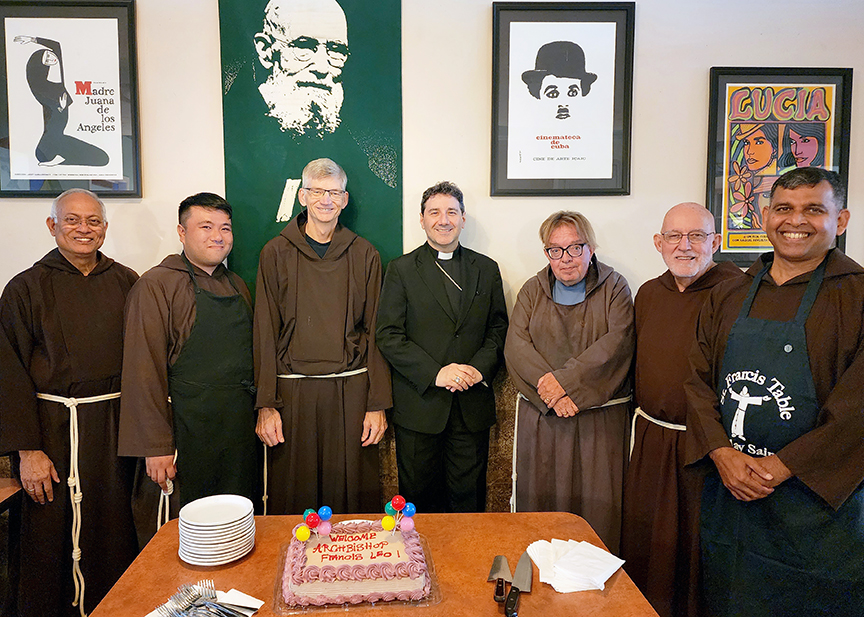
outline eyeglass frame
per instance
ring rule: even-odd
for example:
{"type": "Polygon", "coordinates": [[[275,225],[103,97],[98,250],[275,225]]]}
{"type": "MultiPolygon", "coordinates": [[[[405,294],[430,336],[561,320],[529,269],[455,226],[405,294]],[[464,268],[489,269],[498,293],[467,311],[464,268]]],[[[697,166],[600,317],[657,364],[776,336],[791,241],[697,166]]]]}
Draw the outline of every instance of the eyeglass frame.
{"type": "Polygon", "coordinates": [[[102,227],[106,224],[105,220],[99,217],[88,217],[84,218],[72,215],[68,215],[59,219],[58,224],[66,228],[73,229],[79,227],[82,223],[91,229],[97,229],[102,227]]]}
{"type": "Polygon", "coordinates": [[[716,235],[718,232],[707,232],[703,230],[694,230],[686,233],[674,231],[660,232],[659,234],[665,242],[673,246],[679,244],[682,238],[687,237],[689,244],[701,244],[707,241],[709,236],[716,235]],[[692,234],[703,234],[706,236],[700,240],[692,238],[692,234]],[[666,237],[670,235],[677,235],[679,236],[676,241],[671,241],[666,237]]]}
{"type": "Polygon", "coordinates": [[[338,69],[343,69],[350,55],[348,44],[337,41],[329,40],[321,41],[312,37],[302,35],[290,41],[275,36],[271,33],[270,35],[273,40],[279,42],[290,51],[294,59],[299,62],[306,62],[312,59],[323,45],[328,64],[332,67],[338,69]],[[298,41],[308,41],[315,41],[314,47],[303,47],[293,44],[298,41]],[[332,53],[344,54],[344,59],[340,61],[333,58],[332,53]],[[329,45],[344,47],[344,52],[330,48],[329,45]],[[306,53],[304,52],[308,52],[308,57],[300,57],[306,53]]]}
{"type": "Polygon", "coordinates": [[[583,242],[581,243],[574,243],[565,247],[551,246],[553,247],[544,247],[544,253],[552,260],[557,261],[563,258],[565,251],[571,258],[577,258],[582,256],[584,252],[584,247],[589,243],[583,242]],[[561,251],[561,253],[558,257],[554,257],[551,253],[551,251],[561,251]],[[570,250],[573,247],[577,247],[577,254],[574,255],[570,250]]]}
{"type": "Polygon", "coordinates": [[[312,198],[319,200],[323,198],[326,193],[333,202],[341,201],[348,193],[347,190],[337,189],[325,189],[314,187],[301,187],[302,190],[307,191],[312,198]],[[316,194],[317,191],[321,194],[316,194]]]}

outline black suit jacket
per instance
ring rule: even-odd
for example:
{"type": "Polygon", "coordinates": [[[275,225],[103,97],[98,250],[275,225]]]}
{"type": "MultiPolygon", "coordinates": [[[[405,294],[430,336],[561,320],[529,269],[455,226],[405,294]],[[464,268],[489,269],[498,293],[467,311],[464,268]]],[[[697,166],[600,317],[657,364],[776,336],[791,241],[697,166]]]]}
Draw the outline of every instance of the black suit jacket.
{"type": "Polygon", "coordinates": [[[465,422],[470,431],[479,431],[494,425],[496,418],[492,383],[501,361],[508,322],[501,278],[497,263],[492,259],[461,246],[464,278],[462,307],[458,315],[452,310],[445,288],[445,276],[436,265],[434,256],[425,244],[416,250],[391,262],[385,275],[377,322],[377,345],[393,368],[393,421],[399,426],[422,433],[437,434],[445,430],[454,396],[458,396],[465,422]],[[440,368],[451,363],[469,364],[481,373],[485,382],[455,394],[434,384],[440,368]]]}

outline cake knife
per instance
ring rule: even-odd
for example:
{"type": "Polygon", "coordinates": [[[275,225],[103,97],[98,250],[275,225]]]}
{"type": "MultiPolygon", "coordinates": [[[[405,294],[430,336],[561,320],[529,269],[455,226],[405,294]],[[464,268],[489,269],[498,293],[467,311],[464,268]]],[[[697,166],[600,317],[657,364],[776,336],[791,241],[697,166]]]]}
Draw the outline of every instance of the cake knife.
{"type": "Polygon", "coordinates": [[[492,567],[489,574],[488,581],[496,581],[494,593],[494,598],[496,602],[504,602],[506,595],[506,589],[505,582],[512,582],[512,576],[506,556],[498,555],[494,558],[492,567]]]}
{"type": "Polygon", "coordinates": [[[509,594],[507,596],[504,609],[506,617],[517,617],[520,593],[530,593],[532,587],[533,571],[533,565],[530,557],[527,551],[522,554],[516,568],[509,594]]]}

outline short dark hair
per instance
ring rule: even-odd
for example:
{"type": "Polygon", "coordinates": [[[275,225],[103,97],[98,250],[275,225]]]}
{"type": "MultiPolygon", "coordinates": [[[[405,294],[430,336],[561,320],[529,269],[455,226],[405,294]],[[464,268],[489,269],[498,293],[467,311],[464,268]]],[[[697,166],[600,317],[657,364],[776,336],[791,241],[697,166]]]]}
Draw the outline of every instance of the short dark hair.
{"type": "Polygon", "coordinates": [[[206,192],[202,192],[185,198],[180,204],[178,214],[179,223],[184,226],[189,217],[190,210],[193,206],[197,206],[212,210],[218,210],[226,213],[231,220],[233,213],[232,207],[226,200],[217,194],[206,192]]]}
{"type": "Polygon", "coordinates": [[[455,198],[459,203],[461,211],[464,215],[465,210],[463,193],[459,187],[453,183],[448,181],[442,181],[425,190],[421,199],[421,214],[425,213],[425,206],[427,201],[432,197],[436,195],[447,195],[455,198]]]}
{"type": "Polygon", "coordinates": [[[824,181],[830,184],[834,200],[838,208],[838,211],[845,208],[846,194],[846,189],[839,174],[833,171],[811,166],[790,170],[779,177],[772,186],[770,194],[772,201],[777,188],[783,188],[789,190],[793,190],[802,186],[813,187],[824,181]]]}

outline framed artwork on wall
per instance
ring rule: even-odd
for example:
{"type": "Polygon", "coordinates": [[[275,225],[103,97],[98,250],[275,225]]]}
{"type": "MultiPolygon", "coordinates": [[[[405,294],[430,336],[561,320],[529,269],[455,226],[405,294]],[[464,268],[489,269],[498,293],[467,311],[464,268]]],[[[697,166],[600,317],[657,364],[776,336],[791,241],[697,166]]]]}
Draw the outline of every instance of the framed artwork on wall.
{"type": "Polygon", "coordinates": [[[0,77],[6,86],[0,93],[0,197],[53,197],[70,188],[85,188],[105,197],[141,197],[141,185],[138,122],[134,0],[42,1],[0,0],[0,77]]]}
{"type": "Polygon", "coordinates": [[[635,2],[537,2],[523,3],[495,2],[493,6],[493,35],[491,195],[629,195],[631,118],[635,15],[635,2]]]}
{"type": "MultiPolygon", "coordinates": [[[[710,92],[706,205],[713,214],[723,242],[716,258],[747,267],[762,253],[773,249],[762,229],[762,208],[770,203],[770,190],[779,175],[797,167],[814,166],[838,172],[846,183],[848,179],[852,68],[788,68],[712,67],[710,73],[710,92]]],[[[840,236],[838,243],[843,248],[846,236],[840,236]]]]}

